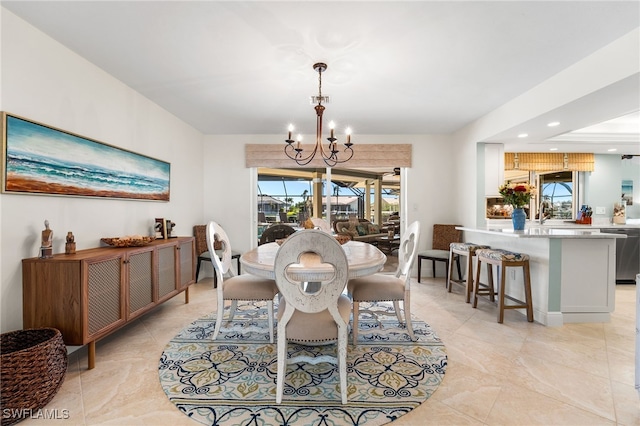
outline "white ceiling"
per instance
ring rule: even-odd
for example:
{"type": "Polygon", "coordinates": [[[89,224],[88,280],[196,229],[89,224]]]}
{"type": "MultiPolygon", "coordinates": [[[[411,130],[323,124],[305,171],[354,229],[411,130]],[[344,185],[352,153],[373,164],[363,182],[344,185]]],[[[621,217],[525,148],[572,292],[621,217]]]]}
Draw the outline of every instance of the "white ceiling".
{"type": "MultiPolygon", "coordinates": [[[[1,1],[1,5],[206,134],[283,134],[290,122],[296,123],[306,135],[313,133],[314,113],[308,97],[317,93],[317,74],[311,64],[322,61],[329,65],[323,76],[323,93],[331,98],[324,116],[337,122],[339,130],[351,125],[356,143],[358,134],[441,134],[454,132],[634,29],[640,26],[640,3],[636,1],[469,2],[421,1],[322,1],[275,2],[263,1],[1,1]]],[[[607,99],[614,107],[603,112],[584,104],[581,111],[573,110],[553,119],[563,122],[562,133],[615,117],[615,100],[607,99]]],[[[621,153],[640,154],[638,134],[640,125],[635,121],[635,139],[619,144],[621,153]]],[[[548,150],[546,136],[559,134],[545,130],[527,150],[548,150]]],[[[584,150],[581,142],[558,140],[548,143],[584,150]]],[[[494,139],[516,146],[523,143],[501,134],[494,139]]],[[[602,140],[587,146],[594,152],[607,152],[602,140]]],[[[619,132],[608,129],[595,129],[601,139],[619,132]]]]}

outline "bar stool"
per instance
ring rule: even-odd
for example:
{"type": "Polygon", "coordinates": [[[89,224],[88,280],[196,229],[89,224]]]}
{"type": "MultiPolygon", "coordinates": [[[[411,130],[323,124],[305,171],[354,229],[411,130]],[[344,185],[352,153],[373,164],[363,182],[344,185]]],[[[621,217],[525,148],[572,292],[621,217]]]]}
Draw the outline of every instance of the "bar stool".
{"type": "Polygon", "coordinates": [[[466,302],[470,304],[470,299],[473,288],[473,259],[477,249],[489,249],[489,246],[466,242],[454,242],[450,244],[449,267],[447,287],[448,287],[448,292],[452,292],[452,286],[454,283],[466,286],[466,302]],[[467,274],[466,281],[462,279],[459,272],[459,280],[453,279],[453,261],[455,256],[459,266],[459,260],[460,256],[467,256],[467,274]]]}
{"type": "Polygon", "coordinates": [[[473,307],[476,308],[479,295],[489,295],[491,301],[494,301],[494,296],[498,294],[498,323],[503,323],[505,309],[526,309],[528,322],[533,322],[533,311],[531,289],[529,259],[528,255],[500,249],[476,249],[477,265],[474,293],[473,307]],[[523,272],[524,282],[525,302],[514,298],[505,294],[506,278],[506,269],[510,267],[523,267],[523,272]],[[500,267],[499,293],[494,292],[492,264],[500,267]],[[488,282],[485,289],[480,289],[480,276],[482,263],[487,263],[487,274],[488,282]],[[505,298],[517,303],[506,305],[505,303],[505,298]]]}

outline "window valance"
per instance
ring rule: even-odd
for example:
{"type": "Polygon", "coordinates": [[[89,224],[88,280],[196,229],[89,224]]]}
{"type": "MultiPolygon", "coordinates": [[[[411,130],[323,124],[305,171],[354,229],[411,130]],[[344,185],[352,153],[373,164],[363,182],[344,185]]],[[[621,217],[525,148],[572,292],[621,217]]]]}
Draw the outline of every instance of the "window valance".
{"type": "MultiPolygon", "coordinates": [[[[368,167],[411,167],[412,161],[412,144],[366,144],[363,143],[354,145],[354,157],[346,163],[339,165],[345,168],[368,167]]],[[[245,144],[245,167],[294,168],[300,168],[297,164],[286,156],[284,152],[284,143],[279,144],[245,144]]],[[[326,165],[320,158],[316,158],[306,167],[311,168],[326,167],[326,165]]],[[[307,144],[307,148],[311,148],[311,144],[307,144]]],[[[339,144],[338,148],[342,149],[339,144]]]]}
{"type": "Polygon", "coordinates": [[[505,170],[549,171],[559,171],[563,170],[572,171],[594,171],[594,153],[505,153],[505,170]]]}

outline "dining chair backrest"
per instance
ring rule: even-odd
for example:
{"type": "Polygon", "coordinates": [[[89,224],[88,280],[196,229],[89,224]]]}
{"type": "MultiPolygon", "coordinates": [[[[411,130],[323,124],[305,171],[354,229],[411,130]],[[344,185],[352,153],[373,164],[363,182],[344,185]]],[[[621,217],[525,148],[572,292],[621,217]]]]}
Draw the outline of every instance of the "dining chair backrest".
{"type": "Polygon", "coordinates": [[[401,240],[398,255],[398,269],[396,275],[397,277],[404,276],[408,277],[416,256],[420,233],[420,221],[415,221],[409,225],[403,234],[401,240]]]}
{"type": "MultiPolygon", "coordinates": [[[[342,321],[337,309],[337,301],[346,286],[348,279],[348,266],[346,254],[337,240],[329,234],[319,230],[301,230],[290,236],[282,245],[277,252],[274,264],[275,279],[279,292],[286,301],[286,310],[294,309],[307,313],[316,313],[328,309],[337,323],[342,321]],[[330,281],[323,282],[317,292],[307,292],[302,283],[292,280],[286,270],[292,264],[299,263],[300,255],[307,252],[316,253],[324,263],[332,265],[335,273],[330,281]]],[[[284,318],[288,317],[285,310],[284,318]]]]}
{"type": "Polygon", "coordinates": [[[315,228],[321,229],[320,230],[330,234],[332,233],[332,230],[330,225],[325,219],[319,218],[310,218],[313,223],[315,228]]]}
{"type": "Polygon", "coordinates": [[[217,275],[217,281],[220,289],[222,286],[224,276],[229,275],[233,276],[234,274],[231,265],[231,255],[232,257],[231,247],[228,236],[222,227],[214,221],[210,221],[207,225],[207,230],[206,234],[207,240],[207,245],[210,252],[215,254],[214,245],[216,239],[222,243],[222,251],[221,256],[211,256],[215,271],[217,275]]]}
{"type": "Polygon", "coordinates": [[[450,244],[453,242],[462,242],[462,230],[455,229],[461,225],[449,224],[433,224],[432,250],[444,250],[448,252],[450,249],[450,244]]]}
{"type": "Polygon", "coordinates": [[[206,225],[194,225],[193,230],[193,234],[195,238],[195,243],[196,255],[198,256],[205,252],[209,250],[207,245],[206,236],[206,225]]]}

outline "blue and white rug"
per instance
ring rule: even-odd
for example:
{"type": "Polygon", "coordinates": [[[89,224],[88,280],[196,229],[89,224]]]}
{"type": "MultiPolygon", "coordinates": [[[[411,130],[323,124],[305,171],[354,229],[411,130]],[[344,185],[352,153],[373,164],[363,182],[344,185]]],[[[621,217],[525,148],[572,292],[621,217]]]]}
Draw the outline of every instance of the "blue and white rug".
{"type": "MultiPolygon", "coordinates": [[[[341,405],[338,371],[335,365],[324,363],[316,365],[301,363],[288,366],[282,405],[275,404],[277,368],[277,347],[268,342],[266,306],[246,303],[240,306],[233,322],[253,331],[241,332],[222,332],[216,341],[211,340],[215,323],[215,313],[199,319],[184,329],[167,344],[159,363],[160,382],[168,398],[186,415],[204,425],[381,425],[392,421],[412,410],[429,398],[444,378],[447,360],[445,347],[428,324],[414,317],[413,324],[417,341],[413,342],[394,316],[379,322],[361,316],[358,346],[349,344],[347,359],[348,387],[348,404],[341,405]]],[[[304,346],[290,343],[288,347],[290,356],[302,353],[317,356],[336,353],[336,345],[318,346],[304,346]]],[[[390,310],[391,305],[379,304],[390,310]]]]}

